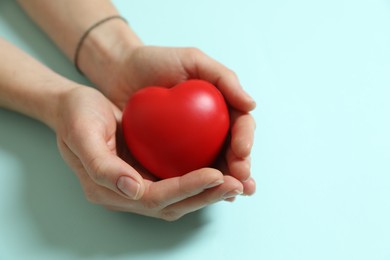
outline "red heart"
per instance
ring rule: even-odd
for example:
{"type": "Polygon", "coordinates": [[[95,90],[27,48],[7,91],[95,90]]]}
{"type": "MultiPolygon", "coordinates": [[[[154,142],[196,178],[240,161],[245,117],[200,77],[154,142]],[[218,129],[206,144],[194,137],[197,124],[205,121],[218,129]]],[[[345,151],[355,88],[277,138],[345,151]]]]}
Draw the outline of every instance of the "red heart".
{"type": "Polygon", "coordinates": [[[141,89],[131,96],[124,110],[122,123],[125,140],[132,155],[148,170],[156,176],[162,179],[179,176],[200,168],[210,166],[219,154],[229,130],[229,112],[223,96],[215,86],[205,81],[199,80],[190,80],[169,88],[153,86],[141,89]]]}

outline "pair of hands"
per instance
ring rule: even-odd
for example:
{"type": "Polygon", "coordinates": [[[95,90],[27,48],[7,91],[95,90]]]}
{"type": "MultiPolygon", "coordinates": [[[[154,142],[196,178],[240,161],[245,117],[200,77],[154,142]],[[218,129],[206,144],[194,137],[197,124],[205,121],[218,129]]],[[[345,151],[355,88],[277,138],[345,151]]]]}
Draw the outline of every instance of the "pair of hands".
{"type": "Polygon", "coordinates": [[[255,107],[255,103],[244,91],[234,73],[197,49],[189,48],[168,48],[143,46],[123,54],[123,59],[115,66],[115,70],[107,76],[103,82],[96,82],[102,93],[94,89],[80,86],[70,90],[61,97],[58,119],[55,127],[59,148],[63,157],[74,171],[78,177],[88,200],[114,210],[130,212],[168,220],[175,220],[186,214],[221,200],[233,201],[238,194],[250,195],[255,192],[255,183],[250,174],[250,153],[253,142],[255,123],[249,112],[255,107]],[[218,169],[206,168],[197,170],[180,177],[163,180],[157,180],[134,160],[127,151],[121,132],[121,112],[132,93],[145,86],[155,85],[169,87],[185,80],[194,78],[206,80],[217,86],[224,96],[231,109],[231,140],[218,165],[218,169]]]}

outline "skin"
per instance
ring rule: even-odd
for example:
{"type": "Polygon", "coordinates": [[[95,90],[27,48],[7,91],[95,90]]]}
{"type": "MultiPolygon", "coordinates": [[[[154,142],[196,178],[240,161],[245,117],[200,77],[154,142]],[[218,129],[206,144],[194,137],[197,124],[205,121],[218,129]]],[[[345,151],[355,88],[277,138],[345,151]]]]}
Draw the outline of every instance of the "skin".
{"type": "MultiPolygon", "coordinates": [[[[242,88],[235,73],[196,48],[173,48],[150,46],[145,46],[128,25],[119,19],[114,19],[95,28],[86,39],[80,51],[79,66],[82,71],[96,86],[97,90],[71,82],[53,72],[5,41],[0,41],[0,55],[8,61],[0,63],[0,105],[36,118],[49,126],[56,132],[59,150],[64,159],[78,177],[88,200],[114,210],[130,212],[172,221],[177,219],[188,213],[222,200],[233,201],[238,194],[250,195],[255,192],[255,183],[250,172],[250,154],[253,143],[255,121],[249,112],[255,108],[255,102],[242,88]],[[221,156],[217,169],[209,168],[200,169],[180,177],[164,180],[157,180],[139,166],[123,146],[124,142],[119,128],[122,110],[129,96],[140,88],[151,85],[170,87],[185,80],[194,78],[206,80],[214,84],[222,93],[230,106],[231,118],[231,137],[225,152],[221,156]],[[23,71],[23,77],[13,77],[19,71],[23,71]]],[[[110,1],[100,0],[87,0],[83,1],[19,0],[20,4],[32,18],[53,40],[68,57],[72,59],[78,41],[87,28],[101,19],[118,13],[110,1]]]]}

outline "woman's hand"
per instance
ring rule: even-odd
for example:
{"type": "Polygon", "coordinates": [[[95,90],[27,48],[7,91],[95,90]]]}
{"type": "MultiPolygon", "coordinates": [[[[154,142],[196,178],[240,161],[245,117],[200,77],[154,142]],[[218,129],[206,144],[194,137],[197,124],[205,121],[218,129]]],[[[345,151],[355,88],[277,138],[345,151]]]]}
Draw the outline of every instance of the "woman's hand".
{"type": "Polygon", "coordinates": [[[128,152],[119,129],[121,114],[120,110],[99,92],[91,88],[80,86],[72,89],[61,96],[58,106],[58,115],[54,128],[57,134],[58,145],[64,159],[74,171],[78,177],[88,200],[94,203],[100,204],[110,209],[136,213],[168,220],[175,220],[186,214],[218,201],[223,200],[231,200],[244,191],[241,183],[230,176],[225,176],[218,170],[207,168],[201,169],[176,178],[158,181],[136,164],[128,152]]]}
{"type": "Polygon", "coordinates": [[[253,99],[243,90],[235,73],[197,49],[191,48],[170,48],[147,46],[140,46],[134,49],[126,48],[116,49],[117,57],[122,57],[115,62],[111,62],[104,77],[93,75],[92,77],[99,88],[108,98],[120,108],[123,109],[128,99],[135,91],[146,86],[160,86],[171,87],[180,82],[190,79],[202,79],[211,82],[221,91],[230,107],[231,121],[231,139],[224,157],[225,164],[221,164],[220,168],[225,174],[229,174],[242,182],[244,186],[244,193],[249,196],[255,192],[255,183],[250,174],[250,154],[253,143],[255,125],[254,118],[248,113],[256,107],[253,99]]]}

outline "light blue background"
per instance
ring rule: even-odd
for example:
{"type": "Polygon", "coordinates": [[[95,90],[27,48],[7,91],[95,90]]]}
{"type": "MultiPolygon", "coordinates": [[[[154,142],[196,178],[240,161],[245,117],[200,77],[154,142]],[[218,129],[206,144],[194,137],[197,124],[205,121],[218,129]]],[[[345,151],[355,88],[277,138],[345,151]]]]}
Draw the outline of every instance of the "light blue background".
{"type": "MultiPolygon", "coordinates": [[[[257,100],[258,107],[253,114],[257,122],[256,138],[253,155],[253,174],[258,184],[258,192],[251,198],[240,198],[232,204],[222,202],[172,223],[129,214],[109,212],[100,207],[87,203],[76,178],[62,160],[56,148],[54,133],[38,122],[8,111],[0,110],[0,259],[260,259],[269,260],[390,259],[390,2],[385,0],[329,0],[319,1],[305,0],[181,1],[177,0],[155,1],[117,1],[115,3],[146,44],[173,46],[196,46],[236,71],[243,85],[257,100]]],[[[0,4],[0,35],[14,43],[63,75],[83,83],[89,83],[76,73],[72,65],[20,10],[12,0],[2,0],[0,4]]]]}

